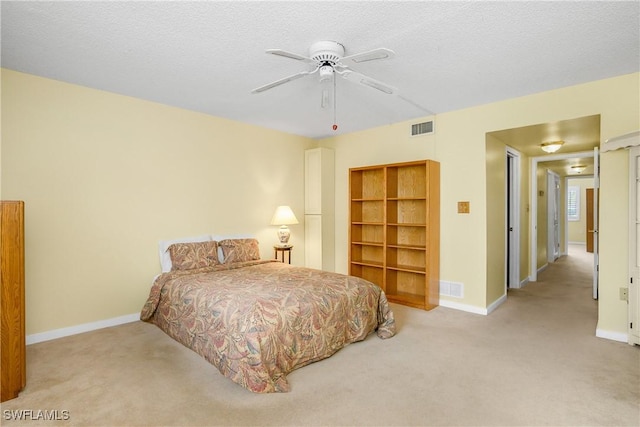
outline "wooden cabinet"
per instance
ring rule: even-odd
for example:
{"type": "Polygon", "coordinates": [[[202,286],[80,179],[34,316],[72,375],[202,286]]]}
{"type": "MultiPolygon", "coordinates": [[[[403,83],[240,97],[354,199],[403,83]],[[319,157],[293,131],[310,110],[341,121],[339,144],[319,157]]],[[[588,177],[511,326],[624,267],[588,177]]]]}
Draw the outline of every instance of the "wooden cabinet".
{"type": "Polygon", "coordinates": [[[335,184],[334,155],[333,150],[326,148],[316,148],[305,151],[305,266],[307,267],[329,271],[335,271],[335,215],[334,192],[335,184]]]}
{"type": "Polygon", "coordinates": [[[24,298],[24,203],[20,201],[1,201],[0,206],[0,316],[1,321],[0,336],[0,367],[1,387],[0,402],[16,398],[26,383],[25,305],[24,298]]]}
{"type": "Polygon", "coordinates": [[[350,169],[350,224],[349,273],[378,284],[385,292],[389,301],[429,310],[439,305],[439,201],[440,197],[439,162],[426,160],[421,161],[356,168],[350,169]]]}

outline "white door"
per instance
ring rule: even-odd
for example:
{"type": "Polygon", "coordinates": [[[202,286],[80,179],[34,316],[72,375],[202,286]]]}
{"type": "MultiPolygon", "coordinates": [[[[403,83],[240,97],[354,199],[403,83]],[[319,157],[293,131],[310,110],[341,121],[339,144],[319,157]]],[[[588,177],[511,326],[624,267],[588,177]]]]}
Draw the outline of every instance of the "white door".
{"type": "Polygon", "coordinates": [[[593,252],[594,256],[593,275],[593,298],[598,300],[599,269],[599,210],[599,179],[600,175],[599,160],[599,150],[596,146],[594,149],[594,192],[593,201],[593,252]]]}
{"type": "Polygon", "coordinates": [[[630,150],[629,157],[630,157],[629,170],[630,179],[629,194],[629,200],[630,210],[629,214],[630,224],[629,233],[630,281],[628,289],[628,307],[629,317],[628,340],[629,344],[640,344],[640,146],[630,150]]]}
{"type": "Polygon", "coordinates": [[[548,170],[548,175],[547,179],[548,185],[548,221],[547,258],[548,262],[553,262],[560,257],[560,179],[558,175],[548,170]]]}

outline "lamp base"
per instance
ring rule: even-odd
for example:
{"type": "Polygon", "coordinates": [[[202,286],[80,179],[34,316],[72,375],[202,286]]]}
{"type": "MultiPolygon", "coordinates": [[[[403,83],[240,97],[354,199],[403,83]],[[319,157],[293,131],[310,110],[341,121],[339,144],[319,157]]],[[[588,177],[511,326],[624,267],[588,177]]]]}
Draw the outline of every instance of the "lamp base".
{"type": "Polygon", "coordinates": [[[287,245],[290,237],[290,232],[289,228],[285,225],[283,225],[279,228],[278,233],[278,235],[279,241],[281,245],[287,245]]]}

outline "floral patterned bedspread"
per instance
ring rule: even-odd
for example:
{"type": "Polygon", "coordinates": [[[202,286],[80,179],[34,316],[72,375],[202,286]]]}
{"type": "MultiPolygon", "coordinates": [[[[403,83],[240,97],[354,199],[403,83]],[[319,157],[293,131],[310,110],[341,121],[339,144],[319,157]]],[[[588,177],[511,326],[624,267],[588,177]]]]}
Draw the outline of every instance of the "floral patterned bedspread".
{"type": "Polygon", "coordinates": [[[348,344],[365,339],[375,329],[379,338],[389,338],[395,334],[395,320],[384,293],[377,285],[357,277],[294,266],[270,260],[263,260],[164,273],[155,280],[148,299],[141,313],[141,320],[153,322],[174,339],[193,350],[217,367],[222,374],[238,384],[254,392],[285,392],[290,390],[286,375],[295,369],[330,356],[348,344]]]}

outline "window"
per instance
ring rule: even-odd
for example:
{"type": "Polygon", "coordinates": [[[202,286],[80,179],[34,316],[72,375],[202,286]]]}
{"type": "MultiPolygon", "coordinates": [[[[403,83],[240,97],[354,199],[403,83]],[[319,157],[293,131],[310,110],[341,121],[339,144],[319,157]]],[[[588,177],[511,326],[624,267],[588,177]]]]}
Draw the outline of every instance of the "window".
{"type": "Polygon", "coordinates": [[[569,221],[580,221],[580,187],[576,186],[568,186],[567,203],[567,215],[569,221]]]}

